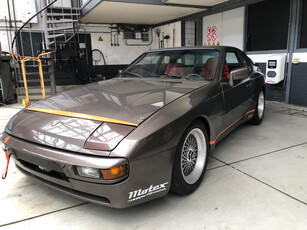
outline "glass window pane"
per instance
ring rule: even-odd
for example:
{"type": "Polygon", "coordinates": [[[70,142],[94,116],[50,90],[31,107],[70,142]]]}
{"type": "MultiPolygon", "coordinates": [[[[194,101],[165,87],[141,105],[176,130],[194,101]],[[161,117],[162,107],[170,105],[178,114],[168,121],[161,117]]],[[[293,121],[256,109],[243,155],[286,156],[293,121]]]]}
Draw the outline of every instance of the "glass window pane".
{"type": "Polygon", "coordinates": [[[219,69],[218,63],[220,56],[220,52],[215,50],[201,50],[185,50],[163,51],[154,52],[145,54],[136,61],[120,74],[119,73],[119,77],[128,77],[151,78],[171,78],[193,80],[214,80],[218,67],[219,69]]]}
{"type": "Polygon", "coordinates": [[[185,46],[195,46],[196,44],[196,21],[186,21],[185,24],[185,46]]]}
{"type": "Polygon", "coordinates": [[[290,0],[268,0],[253,4],[248,5],[248,15],[247,36],[246,51],[252,51],[275,50],[285,49],[287,48],[288,32],[290,12],[290,0]]]}

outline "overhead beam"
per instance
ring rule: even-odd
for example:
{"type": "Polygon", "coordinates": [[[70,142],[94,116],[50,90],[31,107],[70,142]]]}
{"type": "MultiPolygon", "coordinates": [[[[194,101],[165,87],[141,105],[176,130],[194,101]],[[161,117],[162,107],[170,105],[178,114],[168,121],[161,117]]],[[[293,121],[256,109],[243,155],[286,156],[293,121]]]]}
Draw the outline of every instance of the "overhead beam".
{"type": "Polygon", "coordinates": [[[106,0],[104,1],[113,2],[129,3],[142,4],[157,5],[159,5],[164,4],[160,1],[162,0],[106,0]]]}
{"type": "Polygon", "coordinates": [[[180,7],[190,8],[205,9],[210,9],[213,7],[207,6],[197,5],[185,4],[169,3],[166,2],[159,5],[167,6],[180,7]]]}
{"type": "Polygon", "coordinates": [[[140,4],[155,5],[163,6],[178,7],[192,8],[203,9],[210,9],[213,7],[207,6],[198,5],[186,4],[168,3],[167,1],[155,0],[92,0],[87,2],[87,4],[83,6],[82,11],[82,16],[84,16],[97,6],[99,4],[103,2],[103,1],[107,2],[126,3],[140,4]]]}
{"type": "Polygon", "coordinates": [[[180,21],[184,21],[191,20],[195,19],[199,17],[203,17],[214,14],[222,12],[251,4],[252,4],[263,1],[265,0],[229,0],[229,1],[212,6],[210,9],[205,10],[192,14],[175,19],[163,22],[155,25],[155,27],[164,25],[180,21]]]}
{"type": "Polygon", "coordinates": [[[168,3],[167,0],[161,0],[127,0],[106,0],[104,1],[113,2],[131,3],[140,4],[158,5],[166,6],[181,7],[192,8],[207,9],[211,8],[210,6],[194,5],[190,4],[186,4],[168,3]]]}

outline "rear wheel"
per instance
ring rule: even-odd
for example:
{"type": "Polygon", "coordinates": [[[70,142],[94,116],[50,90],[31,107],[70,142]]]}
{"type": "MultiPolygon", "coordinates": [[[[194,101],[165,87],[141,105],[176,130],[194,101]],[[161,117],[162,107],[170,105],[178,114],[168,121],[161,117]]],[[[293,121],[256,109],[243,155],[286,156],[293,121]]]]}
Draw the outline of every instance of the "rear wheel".
{"type": "Polygon", "coordinates": [[[253,117],[250,121],[251,124],[255,125],[259,125],[262,121],[264,116],[265,108],[265,101],[264,92],[265,91],[261,90],[258,96],[257,105],[255,111],[253,115],[253,117]]]}
{"type": "Polygon", "coordinates": [[[183,195],[188,194],[193,192],[197,189],[201,182],[204,175],[205,169],[207,164],[208,150],[208,135],[205,127],[202,122],[196,121],[186,130],[181,138],[178,146],[176,151],[173,168],[172,185],[171,189],[175,192],[183,195]]]}

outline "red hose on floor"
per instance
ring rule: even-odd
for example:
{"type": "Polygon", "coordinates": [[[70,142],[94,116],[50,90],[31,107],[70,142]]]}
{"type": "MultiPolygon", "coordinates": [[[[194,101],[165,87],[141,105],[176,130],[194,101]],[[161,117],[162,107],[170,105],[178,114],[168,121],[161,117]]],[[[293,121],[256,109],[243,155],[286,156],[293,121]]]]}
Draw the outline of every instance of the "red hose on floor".
{"type": "Polygon", "coordinates": [[[10,155],[7,153],[5,153],[7,161],[7,164],[5,169],[2,175],[2,179],[5,179],[7,175],[9,165],[10,159],[10,155]]]}

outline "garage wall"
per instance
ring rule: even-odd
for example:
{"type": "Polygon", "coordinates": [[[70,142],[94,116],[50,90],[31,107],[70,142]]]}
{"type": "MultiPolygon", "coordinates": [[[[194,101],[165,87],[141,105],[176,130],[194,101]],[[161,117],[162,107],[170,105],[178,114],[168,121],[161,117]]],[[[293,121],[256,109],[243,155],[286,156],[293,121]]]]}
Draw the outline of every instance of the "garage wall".
{"type": "MultiPolygon", "coordinates": [[[[110,25],[100,25],[102,26],[94,25],[87,25],[82,27],[85,29],[86,27],[86,33],[89,33],[91,35],[91,39],[92,49],[98,49],[104,54],[106,61],[107,65],[126,65],[130,63],[144,52],[151,49],[150,42],[151,38],[149,38],[149,42],[143,42],[139,40],[128,40],[129,44],[133,44],[133,46],[128,46],[124,44],[123,37],[123,31],[118,36],[119,46],[111,46],[111,39],[110,28],[109,30],[110,25]],[[102,41],[99,41],[100,36],[102,39],[102,41]]],[[[104,65],[103,60],[92,64],[96,65],[104,65]]],[[[117,33],[115,32],[112,34],[114,35],[117,33]]],[[[114,39],[114,37],[111,38],[114,39]]]]}
{"type": "MultiPolygon", "coordinates": [[[[12,27],[9,23],[9,19],[8,6],[7,1],[2,0],[0,10],[0,40],[2,47],[2,51],[10,51],[11,43],[15,33],[14,28],[15,23],[14,21],[13,8],[12,1],[10,0],[10,11],[11,13],[12,27]]],[[[40,0],[35,0],[17,1],[15,0],[15,6],[16,22],[18,27],[22,26],[29,18],[35,14],[38,9],[40,9],[40,0]]],[[[41,17],[35,17],[31,22],[31,32],[37,32],[41,30],[41,17]]]]}
{"type": "Polygon", "coordinates": [[[211,45],[219,43],[221,45],[226,45],[234,46],[240,49],[243,49],[244,17],[244,6],[236,9],[223,12],[204,17],[203,18],[203,45],[211,45]],[[216,33],[210,31],[214,26],[216,29],[216,33]],[[216,36],[216,38],[213,37],[216,36]]]}
{"type": "Polygon", "coordinates": [[[181,21],[177,22],[161,26],[157,27],[153,29],[153,42],[151,46],[151,49],[158,49],[159,47],[159,40],[163,39],[162,38],[163,32],[164,34],[164,36],[169,35],[170,37],[169,39],[165,40],[164,41],[164,46],[165,48],[174,47],[180,47],[181,45],[181,21]],[[160,35],[158,38],[157,32],[156,34],[157,30],[160,30],[160,35]]]}
{"type": "MultiPolygon", "coordinates": [[[[81,30],[85,31],[91,35],[92,49],[98,49],[102,51],[105,57],[107,65],[124,65],[129,64],[139,56],[143,53],[148,50],[155,49],[159,49],[159,40],[162,40],[162,35],[166,36],[167,35],[171,38],[167,39],[164,39],[164,48],[173,47],[181,47],[181,22],[177,22],[157,27],[152,29],[153,32],[149,31],[149,41],[147,42],[139,40],[129,40],[127,41],[130,46],[126,45],[123,39],[123,32],[120,33],[118,37],[119,39],[119,46],[111,46],[110,25],[82,25],[81,30]],[[157,36],[157,31],[160,30],[160,37],[157,36]],[[104,41],[99,41],[100,36],[104,41]]],[[[100,61],[93,64],[95,65],[104,65],[103,60],[100,61]]]]}
{"type": "MultiPolygon", "coordinates": [[[[113,77],[118,73],[118,70],[123,69],[143,53],[149,50],[159,48],[159,41],[162,40],[163,32],[165,36],[169,34],[170,38],[164,41],[164,48],[176,46],[181,46],[181,25],[180,21],[175,23],[169,24],[154,28],[149,31],[149,41],[133,40],[123,40],[123,31],[118,36],[119,46],[111,46],[111,42],[110,27],[112,25],[107,24],[103,25],[89,24],[83,24],[80,30],[91,35],[91,41],[92,49],[97,49],[101,51],[105,57],[106,65],[104,63],[103,59],[93,62],[94,68],[96,73],[108,78],[113,77]],[[159,38],[156,33],[159,29],[160,33],[159,38]],[[128,46],[126,42],[129,44],[128,46]]],[[[114,35],[116,34],[115,29],[113,34],[114,35]]]]}

